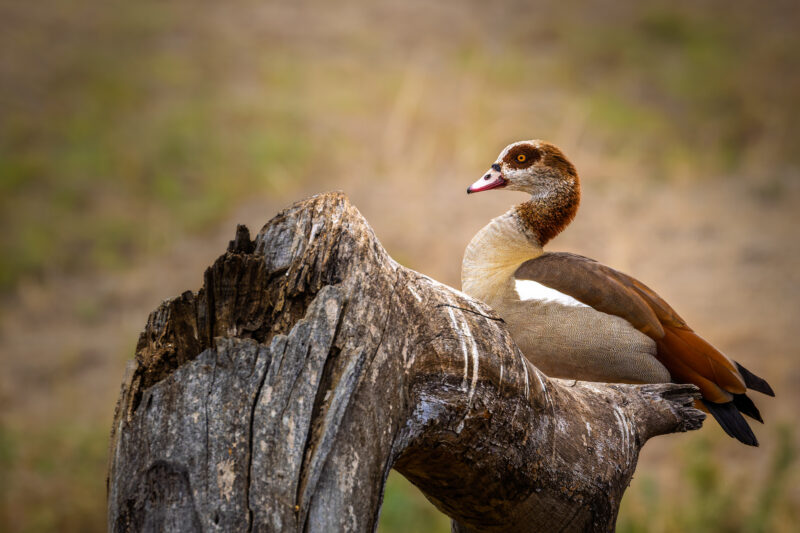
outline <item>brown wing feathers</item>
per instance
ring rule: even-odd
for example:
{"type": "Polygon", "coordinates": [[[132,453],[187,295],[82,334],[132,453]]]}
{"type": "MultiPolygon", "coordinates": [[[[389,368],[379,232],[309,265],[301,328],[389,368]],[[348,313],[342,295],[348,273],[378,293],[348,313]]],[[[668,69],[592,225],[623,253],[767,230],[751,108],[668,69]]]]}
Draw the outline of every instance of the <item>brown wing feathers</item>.
{"type": "Polygon", "coordinates": [[[718,403],[730,402],[733,398],[732,394],[691,366],[695,362],[692,358],[688,361],[684,360],[687,353],[691,354],[691,348],[671,331],[666,334],[664,339],[658,342],[658,358],[665,366],[676,381],[694,383],[700,388],[703,398],[718,403]]]}
{"type": "Polygon", "coordinates": [[[567,253],[551,253],[547,252],[522,264],[515,273],[517,279],[530,279],[566,294],[600,311],[625,318],[635,327],[644,333],[654,338],[663,337],[664,331],[660,321],[654,310],[639,294],[628,279],[608,274],[617,272],[583,256],[567,253]]]}
{"type": "Polygon", "coordinates": [[[715,383],[726,391],[735,394],[745,394],[746,386],[743,378],[731,360],[721,353],[690,329],[666,327],[666,330],[680,340],[682,344],[668,346],[664,346],[665,351],[677,349],[679,358],[683,360],[699,374],[715,383]]]}
{"type": "Polygon", "coordinates": [[[599,311],[626,319],[635,327],[656,341],[657,357],[668,370],[675,381],[693,383],[701,389],[705,409],[713,415],[728,434],[746,444],[758,446],[756,439],[740,412],[761,422],[760,412],[745,394],[747,388],[775,396],[767,382],[728,358],[695,333],[671,307],[651,289],[633,278],[585,257],[567,253],[546,253],[521,265],[515,273],[516,279],[530,279],[566,294],[599,311]]]}

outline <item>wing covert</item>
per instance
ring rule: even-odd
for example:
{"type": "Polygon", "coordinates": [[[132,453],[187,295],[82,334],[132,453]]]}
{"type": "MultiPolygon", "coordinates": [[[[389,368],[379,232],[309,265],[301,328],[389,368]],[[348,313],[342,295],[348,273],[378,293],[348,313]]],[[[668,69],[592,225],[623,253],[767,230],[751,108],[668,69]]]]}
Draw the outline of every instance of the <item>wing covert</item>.
{"type": "Polygon", "coordinates": [[[656,340],[661,339],[664,335],[661,317],[668,323],[676,322],[685,325],[678,315],[655,292],[633,278],[588,258],[575,254],[560,252],[548,252],[524,263],[515,271],[515,278],[532,280],[570,296],[596,310],[623,318],[645,334],[656,340]]]}

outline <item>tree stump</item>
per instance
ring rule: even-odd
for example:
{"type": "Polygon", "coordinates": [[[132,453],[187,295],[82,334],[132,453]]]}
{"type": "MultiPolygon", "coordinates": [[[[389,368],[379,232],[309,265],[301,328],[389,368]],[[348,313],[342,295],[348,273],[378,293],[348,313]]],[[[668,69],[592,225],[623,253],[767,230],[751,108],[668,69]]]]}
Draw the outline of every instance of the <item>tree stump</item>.
{"type": "Polygon", "coordinates": [[[341,193],[330,193],[307,199],[278,214],[253,240],[242,225],[225,253],[205,272],[203,288],[164,302],[148,319],[122,387],[111,435],[108,481],[108,528],[112,531],[375,531],[387,474],[393,467],[417,486],[434,505],[453,519],[453,531],[613,531],[621,497],[633,474],[641,445],[655,435],[698,428],[705,416],[691,407],[698,394],[693,385],[614,385],[549,379],[521,355],[498,316],[486,305],[395,262],[387,254],[364,219],[341,193]]]}

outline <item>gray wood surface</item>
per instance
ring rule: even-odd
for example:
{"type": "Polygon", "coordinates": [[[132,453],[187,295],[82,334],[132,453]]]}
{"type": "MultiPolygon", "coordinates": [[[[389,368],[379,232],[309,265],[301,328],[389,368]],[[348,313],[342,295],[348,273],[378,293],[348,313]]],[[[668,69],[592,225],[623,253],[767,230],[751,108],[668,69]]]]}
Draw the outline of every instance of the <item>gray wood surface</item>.
{"type": "Polygon", "coordinates": [[[654,435],[699,428],[704,415],[691,407],[698,391],[688,385],[610,385],[549,379],[522,357],[500,320],[489,307],[427,277],[398,265],[387,255],[365,220],[341,193],[329,193],[297,203],[271,220],[253,240],[241,225],[228,250],[206,272],[202,289],[166,301],[150,316],[124,380],[112,430],[108,482],[108,522],[110,531],[373,531],[376,527],[386,476],[393,467],[418,486],[437,507],[454,519],[453,531],[612,531],[622,495],[630,482],[642,444],[654,435]]]}

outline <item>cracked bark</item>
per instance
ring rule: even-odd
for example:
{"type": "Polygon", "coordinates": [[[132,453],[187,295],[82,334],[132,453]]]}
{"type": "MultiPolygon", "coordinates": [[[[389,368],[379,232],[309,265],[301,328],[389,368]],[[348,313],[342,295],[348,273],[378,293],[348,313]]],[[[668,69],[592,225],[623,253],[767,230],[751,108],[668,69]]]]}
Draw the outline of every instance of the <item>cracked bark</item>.
{"type": "Polygon", "coordinates": [[[654,435],[699,428],[704,415],[690,406],[698,394],[692,386],[668,384],[634,386],[550,380],[525,360],[491,308],[427,277],[398,265],[388,256],[361,215],[341,194],[324,194],[299,203],[274,217],[253,240],[242,226],[226,252],[205,272],[203,288],[166,301],[150,316],[124,380],[112,430],[108,482],[108,526],[111,531],[374,531],[386,477],[393,467],[414,483],[438,508],[454,519],[453,531],[612,531],[622,495],[631,478],[642,444],[654,435]]]}

